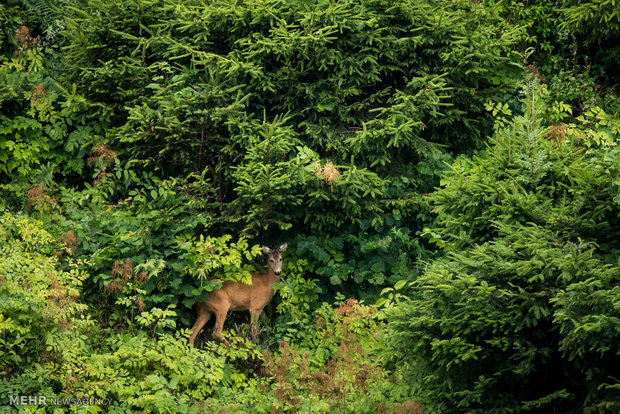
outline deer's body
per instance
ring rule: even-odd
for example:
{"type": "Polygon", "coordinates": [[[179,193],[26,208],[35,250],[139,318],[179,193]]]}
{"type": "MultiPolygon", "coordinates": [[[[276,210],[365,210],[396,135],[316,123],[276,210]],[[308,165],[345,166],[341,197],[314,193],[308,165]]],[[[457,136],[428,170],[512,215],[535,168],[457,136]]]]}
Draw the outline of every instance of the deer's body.
{"type": "Polygon", "coordinates": [[[202,328],[210,319],[213,314],[216,318],[214,333],[215,337],[222,341],[228,343],[221,333],[228,311],[251,311],[250,325],[254,323],[255,316],[261,314],[264,308],[271,300],[274,293],[273,284],[280,280],[279,276],[281,272],[282,259],[280,253],[286,250],[286,242],[279,249],[273,250],[263,246],[263,252],[269,256],[269,269],[266,274],[252,274],[252,284],[250,285],[239,282],[225,281],[221,288],[210,292],[208,301],[195,304],[198,319],[192,328],[193,332],[188,342],[193,345],[196,337],[202,328]]]}

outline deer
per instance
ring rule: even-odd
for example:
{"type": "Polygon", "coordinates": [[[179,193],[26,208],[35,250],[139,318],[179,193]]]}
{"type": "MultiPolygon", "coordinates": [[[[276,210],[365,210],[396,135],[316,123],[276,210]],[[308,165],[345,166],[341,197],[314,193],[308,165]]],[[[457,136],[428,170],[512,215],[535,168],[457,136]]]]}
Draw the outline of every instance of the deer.
{"type": "Polygon", "coordinates": [[[222,330],[228,311],[250,311],[250,326],[253,327],[255,316],[264,315],[263,309],[271,300],[274,294],[273,285],[280,280],[280,275],[282,271],[282,258],[281,253],[287,250],[287,242],[276,249],[271,249],[266,246],[262,246],[261,251],[268,256],[269,268],[266,274],[251,274],[252,284],[250,285],[241,282],[225,281],[220,288],[210,292],[208,302],[199,302],[194,305],[197,315],[197,319],[192,329],[193,331],[188,341],[192,347],[199,332],[214,314],[216,318],[215,327],[213,333],[215,337],[229,346],[229,342],[222,336],[222,330]]]}

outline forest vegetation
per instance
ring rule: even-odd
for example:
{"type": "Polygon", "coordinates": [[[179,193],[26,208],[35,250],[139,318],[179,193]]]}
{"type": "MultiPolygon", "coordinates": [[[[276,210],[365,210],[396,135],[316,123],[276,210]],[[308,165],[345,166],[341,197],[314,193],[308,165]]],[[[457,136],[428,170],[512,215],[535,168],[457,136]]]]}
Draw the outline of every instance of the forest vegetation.
{"type": "Polygon", "coordinates": [[[43,413],[619,413],[620,407],[620,6],[614,0],[5,0],[0,3],[0,411],[43,413]],[[265,319],[250,327],[248,312],[229,313],[222,333],[229,344],[215,339],[211,321],[190,347],[195,306],[228,281],[245,282],[268,267],[260,246],[276,248],[284,243],[283,270],[265,319]],[[47,404],[19,404],[15,396],[43,396],[47,404]]]}

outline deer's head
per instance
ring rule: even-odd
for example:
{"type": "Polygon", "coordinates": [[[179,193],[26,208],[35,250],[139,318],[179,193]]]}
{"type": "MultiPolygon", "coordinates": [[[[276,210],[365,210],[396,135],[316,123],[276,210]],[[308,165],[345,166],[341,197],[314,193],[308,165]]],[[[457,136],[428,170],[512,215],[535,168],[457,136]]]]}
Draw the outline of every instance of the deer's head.
{"type": "Polygon", "coordinates": [[[278,249],[270,249],[269,247],[265,246],[262,247],[262,252],[268,256],[268,260],[270,268],[276,276],[280,275],[282,271],[282,258],[281,253],[287,250],[287,243],[283,243],[278,249]]]}

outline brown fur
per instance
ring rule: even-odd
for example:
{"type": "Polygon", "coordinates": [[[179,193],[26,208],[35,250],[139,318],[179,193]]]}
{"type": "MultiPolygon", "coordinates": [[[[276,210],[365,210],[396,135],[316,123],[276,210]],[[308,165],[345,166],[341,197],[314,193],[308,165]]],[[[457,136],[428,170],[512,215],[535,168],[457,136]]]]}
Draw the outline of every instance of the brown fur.
{"type": "Polygon", "coordinates": [[[263,308],[271,301],[274,293],[272,285],[280,280],[278,272],[281,271],[282,260],[280,253],[286,250],[286,243],[275,250],[263,247],[263,252],[269,255],[269,269],[266,274],[252,274],[252,284],[250,285],[239,282],[225,281],[222,287],[209,293],[209,301],[196,303],[197,320],[192,329],[193,333],[190,337],[189,341],[192,346],[198,334],[204,325],[215,315],[216,321],[214,332],[214,336],[228,345],[228,341],[221,334],[228,311],[250,311],[250,325],[253,325],[256,315],[260,316],[263,312],[263,308]]]}

